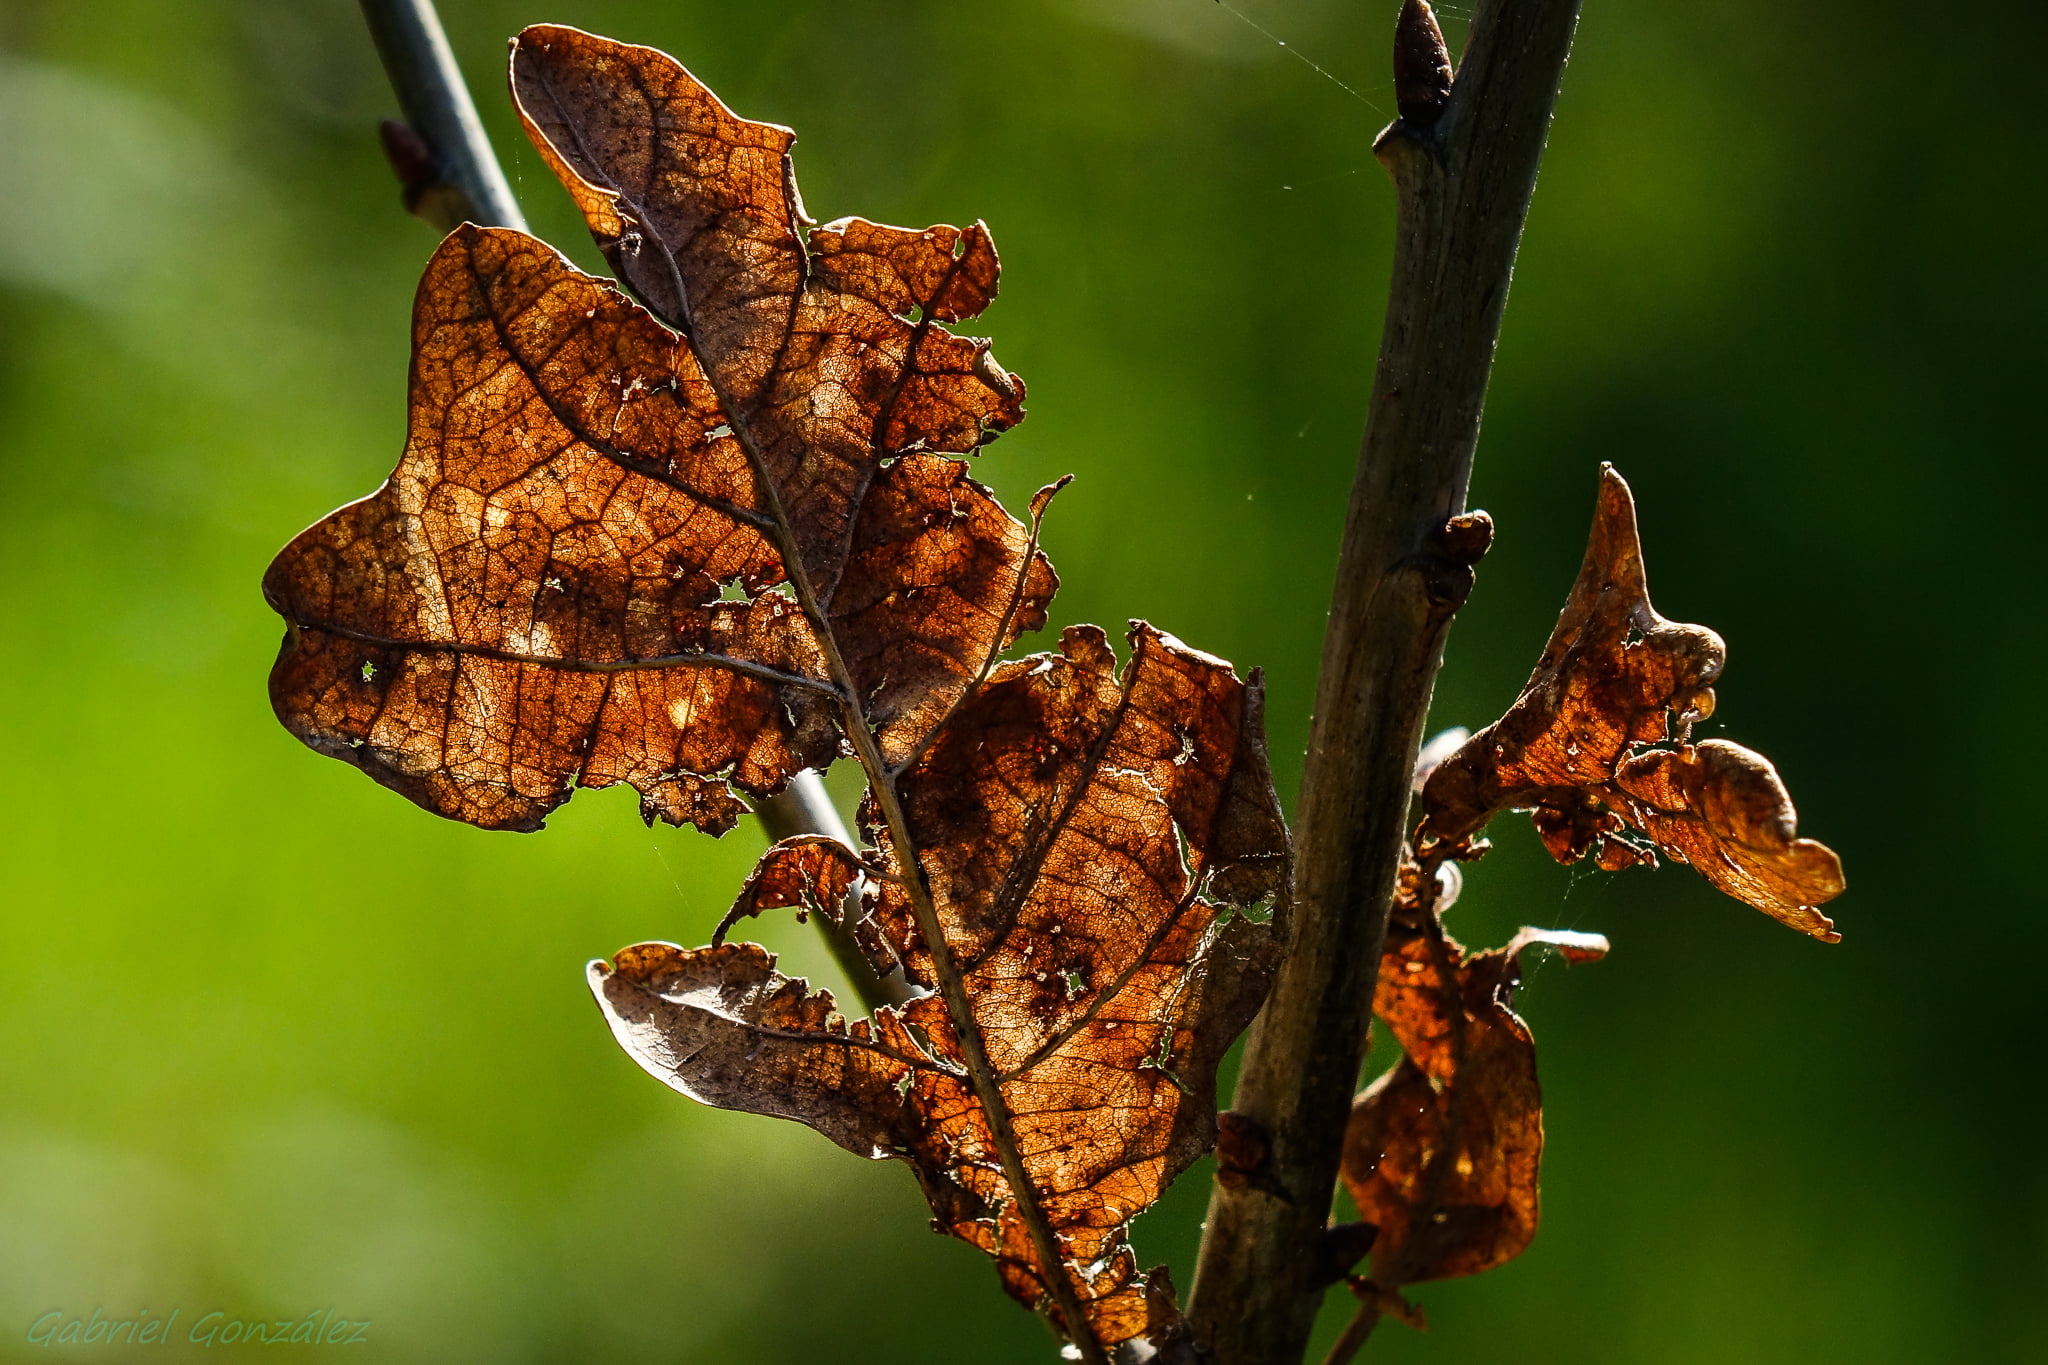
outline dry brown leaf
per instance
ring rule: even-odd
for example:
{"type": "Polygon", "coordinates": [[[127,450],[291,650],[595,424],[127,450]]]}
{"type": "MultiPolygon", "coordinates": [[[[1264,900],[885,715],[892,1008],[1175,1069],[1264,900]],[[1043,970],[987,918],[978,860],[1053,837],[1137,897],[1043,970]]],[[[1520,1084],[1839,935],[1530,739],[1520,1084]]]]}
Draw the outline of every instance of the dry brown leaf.
{"type": "Polygon", "coordinates": [[[1561,863],[1592,853],[1609,871],[1655,859],[1651,849],[1624,832],[1631,829],[1669,857],[1691,864],[1715,887],[1822,941],[1840,941],[1831,921],[1814,908],[1844,890],[1840,862],[1825,845],[1799,836],[1792,802],[1772,765],[1761,755],[1723,739],[1690,744],[1691,725],[1711,715],[1726,648],[1713,630],[1661,618],[1649,604],[1632,496],[1618,472],[1604,468],[1595,524],[1578,579],[1530,681],[1509,711],[1436,767],[1423,787],[1424,838],[1452,842],[1479,831],[1500,809],[1528,808],[1545,845],[1561,863]]]}
{"type": "Polygon", "coordinates": [[[1552,946],[1573,962],[1593,961],[1607,953],[1607,941],[1595,935],[1524,929],[1504,948],[1470,956],[1445,934],[1433,912],[1397,917],[1390,926],[1375,999],[1375,1011],[1408,1055],[1356,1099],[1346,1134],[1341,1177],[1365,1221],[1376,1226],[1371,1283],[1383,1291],[1426,1280],[1472,1275],[1514,1258],[1536,1234],[1539,1208],[1538,1181],[1543,1134],[1534,1042],[1526,1025],[1511,1009],[1521,952],[1534,945],[1552,946]]]}
{"type": "Polygon", "coordinates": [[[1262,999],[1277,931],[1234,912],[1270,898],[1285,879],[1286,839],[1263,750],[1258,683],[1140,623],[1121,674],[1102,631],[1077,626],[1056,655],[999,663],[1019,634],[1042,627],[1057,582],[1036,541],[1053,485],[1033,499],[1029,525],[1008,515],[959,460],[1022,418],[1023,384],[947,327],[995,296],[997,258],[984,228],[904,230],[852,219],[813,228],[797,200],[786,129],[740,119],[664,54],[545,26],[516,41],[512,82],[528,129],[644,309],[523,233],[463,227],[430,262],[416,302],[409,441],[385,488],[303,532],[272,564],[265,591],[289,625],[272,698],[293,732],[441,814],[493,828],[533,829],[578,786],[632,783],[648,816],[719,831],[796,772],[851,751],[867,772],[866,853],[805,837],[769,849],[720,930],[771,907],[836,915],[849,891],[868,888],[856,937],[881,973],[900,966],[931,995],[851,1024],[753,944],[641,945],[593,967],[590,981],[618,1038],[643,1067],[704,1102],[801,1120],[853,1151],[912,1163],[945,1230],[989,1251],[1012,1294],[1051,1313],[1090,1361],[1128,1339],[1181,1340],[1169,1283],[1136,1273],[1127,1223],[1214,1140],[1216,1062],[1262,999]]]}
{"type": "Polygon", "coordinates": [[[402,461],[381,490],[304,531],[273,562],[263,587],[291,628],[272,677],[272,702],[292,732],[436,812],[489,828],[531,829],[575,787],[631,782],[649,815],[721,831],[743,811],[725,782],[762,794],[840,749],[823,651],[795,603],[778,591],[785,569],[757,511],[757,481],[687,347],[605,282],[580,274],[548,246],[517,232],[464,227],[449,236],[428,266],[415,303],[410,433],[402,461]]]}
{"type": "MultiPolygon", "coordinates": [[[[955,337],[932,321],[984,304],[995,290],[996,259],[983,229],[909,231],[855,222],[802,239],[786,172],[760,179],[745,149],[696,141],[675,153],[704,176],[662,169],[663,205],[716,218],[663,258],[674,333],[524,233],[461,228],[429,264],[415,307],[410,441],[385,489],[304,532],[271,566],[265,594],[294,628],[273,678],[273,703],[292,732],[441,814],[493,828],[532,829],[577,786],[635,785],[647,816],[722,831],[744,810],[726,786],[759,796],[841,752],[835,691],[853,689],[891,762],[908,757],[993,655],[1042,622],[1057,582],[1030,529],[1008,516],[958,459],[1021,418],[1022,383],[989,360],[986,344],[955,337]],[[827,619],[832,639],[820,642],[806,617],[827,619]]],[[[551,28],[521,39],[554,81],[574,83],[570,49],[610,72],[629,56],[643,84],[667,67],[664,126],[695,116],[762,156],[787,152],[787,131],[735,119],[667,57],[551,28]]]]}
{"type": "MultiPolygon", "coordinates": [[[[1024,1304],[1045,1305],[1051,1294],[994,1127],[1008,1125],[1023,1177],[1057,1240],[1062,1269],[1098,1340],[1111,1344],[1145,1333],[1160,1310],[1127,1245],[1128,1222],[1215,1141],[1215,1065],[1261,1001],[1273,946],[1269,928],[1226,912],[1272,891],[1284,869],[1284,843],[1257,729],[1257,697],[1221,663],[1140,626],[1121,678],[1102,632],[1081,626],[1067,632],[1061,654],[1003,664],[899,784],[910,828],[974,1021],[967,1041],[938,993],[849,1026],[832,1014],[830,998],[781,977],[756,949],[641,946],[592,967],[592,983],[623,1046],[654,1076],[704,1102],[797,1118],[863,1156],[901,1155],[917,1170],[941,1228],[995,1256],[1005,1285],[1024,1304]],[[973,1082],[979,1054],[996,1083],[999,1119],[973,1082]]],[[[917,984],[942,984],[910,904],[899,845],[869,804],[869,827],[885,851],[876,909],[864,936],[880,971],[903,959],[917,984]]]]}
{"type": "Polygon", "coordinates": [[[993,362],[986,341],[956,336],[939,324],[975,315],[996,295],[998,260],[984,227],[907,230],[848,219],[809,232],[788,156],[795,134],[783,127],[740,119],[668,55],[557,26],[533,26],[514,43],[511,83],[528,133],[571,193],[619,277],[661,318],[686,335],[769,488],[759,508],[785,528],[811,594],[829,610],[868,717],[881,727],[883,753],[894,764],[908,756],[989,654],[989,641],[1040,628],[1057,581],[1041,558],[1017,581],[1027,534],[965,475],[965,466],[921,452],[969,453],[1022,418],[1023,382],[993,362]]]}

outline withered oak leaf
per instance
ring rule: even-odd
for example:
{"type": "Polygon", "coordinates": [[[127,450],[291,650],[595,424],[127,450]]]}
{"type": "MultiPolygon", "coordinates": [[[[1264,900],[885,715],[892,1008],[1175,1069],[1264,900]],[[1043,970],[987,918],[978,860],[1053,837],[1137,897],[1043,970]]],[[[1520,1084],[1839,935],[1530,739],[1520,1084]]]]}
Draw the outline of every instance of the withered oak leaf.
{"type": "MultiPolygon", "coordinates": [[[[997,261],[984,229],[907,231],[853,221],[806,235],[787,165],[788,131],[737,119],[668,57],[568,30],[541,29],[519,40],[515,83],[567,122],[527,122],[582,199],[587,189],[540,130],[571,128],[578,149],[622,139],[615,108],[578,81],[632,77],[608,88],[614,102],[659,89],[662,137],[642,138],[641,193],[657,180],[643,250],[672,240],[655,290],[639,267],[625,275],[682,335],[524,233],[463,226],[430,262],[415,304],[409,441],[387,485],[301,534],[269,569],[265,595],[291,626],[271,683],[274,706],[291,732],[440,814],[490,828],[533,829],[578,786],[634,785],[647,816],[721,832],[745,809],[730,788],[758,797],[844,751],[843,699],[853,699],[890,762],[909,758],[997,654],[1042,622],[1057,581],[1030,528],[1008,515],[959,459],[1022,417],[1023,384],[933,319],[962,317],[994,295],[997,261]]],[[[615,240],[614,259],[640,259],[615,240]]]]}
{"type": "Polygon", "coordinates": [[[1182,1340],[1169,1282],[1137,1273],[1127,1225],[1215,1139],[1215,1067],[1262,1001],[1281,927],[1250,914],[1285,882],[1288,845],[1263,748],[1260,683],[1138,622],[1122,670],[1101,630],[1073,627],[1055,654],[1001,662],[1020,634],[1042,628],[1057,582],[1037,537],[1055,483],[1033,497],[1028,524],[1007,514],[961,460],[1022,418],[1023,383],[949,328],[995,297],[998,263],[986,229],[809,222],[796,195],[788,129],[741,119],[665,54],[547,25],[515,40],[511,82],[525,124],[636,301],[521,232],[463,226],[430,262],[415,304],[409,441],[385,487],[299,535],[270,568],[265,593],[289,624],[271,694],[290,730],[440,814],[493,828],[533,829],[578,786],[631,783],[646,815],[719,832],[797,772],[851,752],[867,774],[863,852],[817,836],[785,840],[766,853],[708,949],[646,943],[591,966],[591,985],[618,1039],[645,1069],[703,1102],[802,1120],[862,1156],[907,1159],[944,1230],[990,1253],[1012,1295],[1049,1313],[1089,1360],[1130,1339],[1182,1340]],[[721,941],[736,922],[780,906],[837,917],[857,890],[854,937],[880,974],[899,969],[927,994],[852,1023],[755,945],[721,941]]]}
{"type": "Polygon", "coordinates": [[[1541,1101],[1533,1036],[1511,1006],[1522,951],[1533,945],[1553,946],[1570,962],[1593,961],[1607,953],[1606,941],[1596,935],[1524,929],[1503,949],[1469,955],[1449,937],[1434,914],[1396,916],[1389,927],[1373,1008],[1408,1055],[1356,1098],[1345,1137],[1340,1175],[1363,1220],[1379,1230],[1373,1245],[1372,1284],[1385,1291],[1416,1282],[1477,1274],[1515,1257],[1534,1239],[1539,1217],[1538,1179],[1543,1139],[1541,1101]]]}
{"type": "Polygon", "coordinates": [[[1609,871],[1656,859],[1652,848],[1692,866],[1716,888],[1823,942],[1840,941],[1831,920],[1816,908],[1845,889],[1839,858],[1823,844],[1797,835],[1797,815],[1781,779],[1766,757],[1724,739],[1690,743],[1691,726],[1711,715],[1726,650],[1720,636],[1705,627],[1669,621],[1648,600],[1633,498],[1621,475],[1605,467],[1590,542],[1576,583],[1530,680],[1504,716],[1476,734],[1432,771],[1423,789],[1424,839],[1454,841],[1476,832],[1503,808],[1528,809],[1545,845],[1560,863],[1591,853],[1609,871]]]}
{"type": "Polygon", "coordinates": [[[650,1074],[706,1103],[800,1119],[859,1155],[903,1157],[915,1168],[941,1229],[993,1255],[1006,1288],[1024,1304],[1058,1308],[1028,1220],[1035,1206],[1057,1243],[1058,1270],[1096,1340],[1107,1345],[1159,1331],[1160,1294],[1149,1294],[1128,1242],[1128,1223],[1215,1140],[1215,1067],[1264,996],[1275,929],[1232,911],[1273,894],[1285,872],[1285,839],[1260,738],[1258,684],[1237,681],[1227,666],[1140,624],[1122,675],[1100,630],[1071,628],[1059,653],[1002,664],[897,783],[917,866],[869,804],[867,825],[882,851],[862,940],[881,971],[902,963],[916,984],[946,985],[909,902],[912,876],[928,888],[968,1013],[964,1028],[940,991],[849,1025],[832,1012],[830,997],[780,976],[760,949],[733,945],[696,951],[649,943],[592,966],[591,983],[619,1041],[650,1074]]]}
{"type": "Polygon", "coordinates": [[[1040,628],[1056,582],[1046,564],[1024,553],[1025,533],[953,461],[898,457],[910,452],[969,453],[1021,419],[1024,383],[992,360],[987,341],[956,336],[941,325],[977,314],[997,293],[998,260],[985,227],[901,229],[848,218],[809,232],[789,156],[795,135],[785,127],[741,119],[667,54],[546,24],[526,29],[513,44],[512,87],[526,131],[571,194],[618,276],[654,313],[687,336],[768,488],[762,507],[784,530],[799,585],[844,624],[833,633],[851,644],[845,662],[891,763],[905,759],[989,653],[989,640],[1040,628]]]}
{"type": "Polygon", "coordinates": [[[489,828],[531,829],[576,786],[631,782],[648,814],[722,830],[742,811],[725,781],[760,794],[839,751],[823,653],[796,603],[777,591],[784,565],[756,515],[757,481],[688,349],[643,310],[525,234],[465,226],[449,236],[427,267],[415,303],[409,437],[399,466],[377,494],[339,510],[297,537],[269,567],[264,593],[291,627],[271,680],[272,701],[288,728],[314,748],[344,759],[435,812],[489,828]],[[734,585],[742,600],[720,601],[722,585],[734,585]]]}

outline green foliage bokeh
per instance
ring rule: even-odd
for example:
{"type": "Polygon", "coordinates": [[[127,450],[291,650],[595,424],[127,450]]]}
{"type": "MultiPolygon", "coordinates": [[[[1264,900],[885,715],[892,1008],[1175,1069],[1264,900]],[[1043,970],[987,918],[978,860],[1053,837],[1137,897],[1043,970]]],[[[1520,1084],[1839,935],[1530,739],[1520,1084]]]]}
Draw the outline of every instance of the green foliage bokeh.
{"type": "MultiPolygon", "coordinates": [[[[641,827],[626,792],[584,793],[537,836],[488,835],[439,821],[288,739],[262,692],[280,629],[255,587],[269,555],[302,524],[377,486],[402,444],[407,307],[433,234],[401,213],[372,131],[392,100],[347,0],[16,0],[0,11],[0,950],[0,1359],[41,1359],[26,1330],[46,1310],[371,1318],[369,1356],[388,1361],[1038,1361],[1052,1345],[972,1251],[933,1236],[907,1173],[849,1158],[803,1128],[696,1108],[647,1079],[610,1043],[579,979],[584,960],[646,937],[702,942],[762,842],[641,827]]],[[[2048,943],[2022,785],[2040,746],[2023,708],[2041,650],[2020,606],[2040,449],[2039,86],[2002,69],[2048,37],[2038,8],[1992,0],[1963,23],[1901,0],[1679,5],[1623,0],[1584,15],[1508,310],[1473,490],[1501,528],[1437,692],[1438,723],[1484,723],[1514,695],[1575,570],[1602,459],[1635,484],[1656,604],[1727,635],[1732,659],[1712,726],[1776,759],[1812,833],[1845,855],[1844,946],[1823,950],[1670,870],[1616,876],[1555,868],[1518,826],[1472,874],[1453,931],[1487,945],[1525,922],[1607,932],[1616,952],[1596,969],[1536,968],[1522,998],[1542,1045],[1549,1137],[1543,1233],[1525,1258],[1477,1280],[1421,1289],[1435,1331],[1384,1330],[1371,1351],[1387,1361],[2014,1361],[2048,1359],[2035,963],[2048,943]]],[[[1031,420],[984,453],[979,472],[1010,502],[1071,471],[1045,537],[1064,582],[1054,624],[1142,617],[1270,677],[1273,752],[1291,798],[1387,276],[1392,198],[1367,147],[1387,117],[1391,1],[1037,0],[1007,6],[562,0],[552,9],[449,0],[449,31],[533,226],[590,269],[600,264],[502,97],[502,41],[528,20],[561,21],[673,51],[744,115],[791,124],[809,210],[915,225],[986,218],[1005,259],[1005,293],[981,326],[1031,387],[1031,420]]],[[[1208,1182],[1199,1169],[1137,1228],[1140,1251],[1188,1275],[1208,1182]]],[[[793,969],[832,979],[807,929],[764,928],[793,969]]]]}

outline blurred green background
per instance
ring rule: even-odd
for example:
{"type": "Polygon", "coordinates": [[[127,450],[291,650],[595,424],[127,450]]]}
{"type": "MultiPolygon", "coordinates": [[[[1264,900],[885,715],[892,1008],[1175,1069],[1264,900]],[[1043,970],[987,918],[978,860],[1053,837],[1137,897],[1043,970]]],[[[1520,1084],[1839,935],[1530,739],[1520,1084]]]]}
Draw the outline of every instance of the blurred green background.
{"type": "MultiPolygon", "coordinates": [[[[584,793],[537,836],[488,835],[437,820],[286,737],[262,687],[281,630],[256,591],[267,558],[301,525],[377,485],[401,448],[409,297],[434,235],[401,213],[372,129],[394,107],[349,0],[7,0],[0,8],[0,830],[0,1359],[42,1358],[24,1335],[45,1310],[371,1318],[369,1358],[393,1361],[1048,1361],[1052,1341],[968,1248],[933,1236],[907,1172],[850,1158],[804,1128],[696,1108],[644,1077],[608,1040],[579,977],[584,960],[648,936],[703,942],[762,841],[641,827],[628,792],[584,793]]],[[[1607,932],[1616,952],[1597,969],[1537,968],[1522,997],[1542,1044],[1549,1138],[1543,1235],[1520,1261],[1478,1279],[1419,1289],[1435,1330],[1383,1329],[1370,1359],[1667,1362],[2048,1360],[2039,833],[2026,796],[2043,757],[2029,707],[2042,663],[2028,520],[2039,497],[2041,84],[2019,68],[2048,41],[2038,5],[1593,1],[1581,25],[1508,311],[1473,491],[1501,527],[1438,690],[1437,723],[1484,723],[1516,693],[1575,571],[1602,459],[1634,481],[1658,607],[1726,634],[1732,659],[1712,726],[1776,759],[1813,833],[1846,857],[1839,949],[1806,941],[1671,869],[1614,876],[1553,867],[1518,823],[1471,875],[1452,928],[1483,945],[1527,922],[1607,932]]],[[[1140,616],[1271,677],[1273,747],[1291,797],[1387,273],[1391,198],[1367,145],[1388,116],[1390,0],[1232,0],[1282,47],[1212,0],[1034,0],[1008,5],[451,0],[447,25],[534,227],[593,269],[596,257],[502,98],[503,41],[526,21],[558,20],[674,51],[745,115],[793,124],[808,207],[912,225],[986,217],[1005,256],[1006,290],[985,325],[1032,391],[1032,419],[979,464],[1014,508],[1042,481],[1075,472],[1046,533],[1065,583],[1054,623],[1140,616]]],[[[1199,1168],[1136,1228],[1141,1253],[1188,1272],[1208,1181],[1199,1168]]],[[[831,977],[806,929],[764,930],[795,970],[831,977]]]]}

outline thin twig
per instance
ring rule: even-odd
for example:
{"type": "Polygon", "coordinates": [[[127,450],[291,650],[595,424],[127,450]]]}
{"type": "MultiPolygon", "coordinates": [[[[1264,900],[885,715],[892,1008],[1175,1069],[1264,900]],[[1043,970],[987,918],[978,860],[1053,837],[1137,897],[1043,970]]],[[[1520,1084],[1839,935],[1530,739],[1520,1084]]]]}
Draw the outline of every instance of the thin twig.
{"type": "MultiPolygon", "coordinates": [[[[525,230],[525,224],[448,45],[432,0],[362,0],[362,10],[408,123],[385,133],[385,145],[406,188],[408,207],[444,233],[464,222],[525,230]]],[[[815,771],[799,773],[782,793],[759,801],[756,810],[772,842],[801,833],[825,834],[855,847],[815,771]]],[[[852,914],[838,927],[819,915],[813,921],[867,1009],[904,1002],[914,994],[899,972],[881,978],[851,936],[852,914]]]]}
{"type": "Polygon", "coordinates": [[[1450,619],[1468,591],[1485,528],[1461,515],[1508,281],[1579,8],[1578,0],[1479,0],[1454,84],[1426,3],[1407,0],[1396,32],[1396,85],[1403,115],[1374,144],[1398,191],[1397,244],[1382,347],[1340,555],[1298,810],[1293,938],[1272,994],[1251,1033],[1232,1109],[1264,1129],[1270,1146],[1265,1178],[1213,1192],[1190,1309],[1198,1332],[1223,1365],[1293,1365],[1302,1358],[1321,1297],[1315,1278],[1351,1100],[1362,1061],[1376,972],[1400,857],[1412,770],[1450,619]]]}
{"type": "Polygon", "coordinates": [[[525,230],[526,225],[486,135],[466,85],[450,49],[432,0],[362,0],[362,10],[408,124],[432,153],[440,182],[458,191],[462,200],[443,211],[454,219],[438,225],[446,232],[464,221],[525,230]]]}

